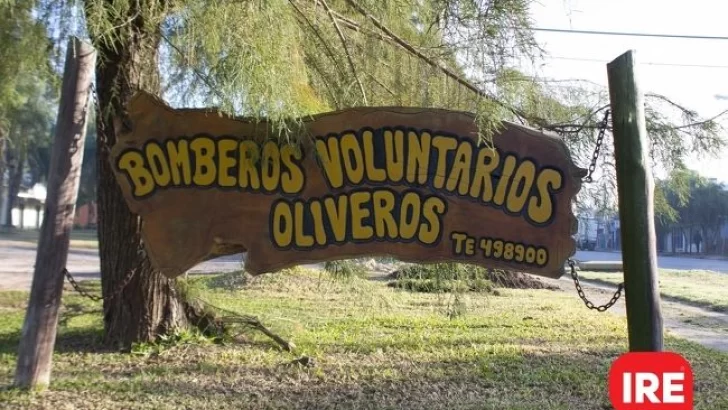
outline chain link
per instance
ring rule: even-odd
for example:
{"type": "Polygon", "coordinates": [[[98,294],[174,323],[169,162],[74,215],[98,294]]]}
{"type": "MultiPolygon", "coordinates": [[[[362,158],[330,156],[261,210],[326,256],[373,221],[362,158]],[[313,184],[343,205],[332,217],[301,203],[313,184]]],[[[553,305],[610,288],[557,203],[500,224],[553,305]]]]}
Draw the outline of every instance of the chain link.
{"type": "MultiPolygon", "coordinates": [[[[63,273],[65,277],[71,285],[73,289],[81,295],[95,301],[108,300],[112,300],[121,294],[136,273],[136,269],[131,270],[115,290],[105,297],[91,294],[82,288],[69,271],[65,268],[63,268],[63,273]]],[[[96,117],[97,125],[102,132],[105,128],[104,120],[102,117],[98,93],[94,82],[92,80],[89,90],[90,95],[93,101],[96,117]]],[[[107,152],[109,152],[109,148],[105,146],[107,152]]]]}
{"type": "MultiPolygon", "coordinates": [[[[99,99],[98,90],[97,90],[94,82],[91,82],[91,85],[89,91],[93,99],[94,104],[95,108],[97,132],[97,140],[99,137],[99,135],[103,135],[106,129],[105,125],[105,118],[103,118],[102,111],[99,99]]],[[[102,145],[97,145],[97,149],[103,150],[106,155],[110,155],[111,149],[107,144],[100,144],[102,145]]]]}
{"type": "Polygon", "coordinates": [[[98,112],[100,108],[99,100],[98,95],[95,84],[92,80],[89,91],[93,100],[94,104],[94,109],[98,112]]]}
{"type": "Polygon", "coordinates": [[[620,283],[610,301],[603,305],[599,306],[594,305],[586,296],[581,286],[576,269],[576,263],[571,259],[567,260],[571,270],[571,275],[575,285],[578,295],[589,309],[596,310],[600,312],[604,312],[613,306],[620,298],[624,289],[624,283],[620,283]]]}
{"type": "Polygon", "coordinates": [[[591,162],[588,168],[588,172],[584,179],[584,182],[589,183],[593,182],[593,174],[596,168],[600,152],[606,132],[610,115],[610,111],[606,110],[603,120],[598,124],[599,133],[598,134],[595,148],[592,157],[591,162]]]}
{"type": "Polygon", "coordinates": [[[80,285],[66,268],[64,268],[63,273],[66,278],[76,292],[83,296],[95,301],[108,300],[112,300],[121,294],[121,293],[131,280],[136,273],[136,269],[130,270],[128,274],[116,289],[110,294],[105,297],[94,295],[89,293],[80,286],[80,285]]]}

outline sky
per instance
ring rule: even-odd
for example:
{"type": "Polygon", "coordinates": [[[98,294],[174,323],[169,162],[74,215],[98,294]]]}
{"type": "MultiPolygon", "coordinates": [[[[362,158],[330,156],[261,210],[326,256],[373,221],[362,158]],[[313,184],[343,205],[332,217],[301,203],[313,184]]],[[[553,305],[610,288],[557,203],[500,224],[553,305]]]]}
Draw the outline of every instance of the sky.
{"type": "MultiPolygon", "coordinates": [[[[574,34],[570,33],[536,32],[536,38],[547,54],[534,68],[540,76],[555,79],[583,79],[607,86],[606,64],[630,49],[636,50],[637,54],[639,80],[644,92],[651,92],[664,95],[697,112],[703,117],[708,118],[728,109],[728,40],[681,39],[574,34]],[[697,67],[684,65],[719,66],[724,67],[697,67]],[[663,65],[676,64],[684,66],[663,65]]],[[[597,31],[649,33],[728,37],[728,3],[724,0],[692,0],[688,2],[672,0],[536,0],[530,9],[534,27],[544,28],[597,31]]],[[[728,183],[728,149],[720,153],[718,158],[692,158],[686,165],[706,176],[728,183]]],[[[728,139],[728,114],[722,119],[728,139]]]]}

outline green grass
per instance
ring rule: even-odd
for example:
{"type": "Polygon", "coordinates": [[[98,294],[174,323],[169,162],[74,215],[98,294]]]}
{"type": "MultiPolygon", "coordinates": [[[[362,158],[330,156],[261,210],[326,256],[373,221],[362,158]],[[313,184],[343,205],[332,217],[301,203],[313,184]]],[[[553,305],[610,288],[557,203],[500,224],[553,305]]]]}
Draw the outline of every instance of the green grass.
{"type": "MultiPolygon", "coordinates": [[[[98,241],[96,231],[88,230],[74,230],[71,234],[70,246],[73,248],[92,249],[98,249],[98,241]]],[[[18,230],[11,232],[0,232],[0,240],[9,240],[23,242],[30,244],[37,244],[39,231],[35,230],[18,230]]]]}
{"type": "MultiPolygon", "coordinates": [[[[662,296],[686,302],[721,312],[728,312],[728,275],[715,272],[698,270],[682,271],[660,270],[659,275],[660,292],[662,296]]],[[[602,272],[591,272],[585,271],[578,274],[583,278],[610,284],[616,284],[623,281],[623,272],[610,273],[602,272]]]]}
{"type": "MultiPolygon", "coordinates": [[[[102,325],[100,306],[71,294],[65,296],[51,389],[40,394],[0,388],[2,408],[147,409],[337,408],[560,409],[608,409],[606,378],[610,363],[626,349],[626,322],[620,317],[588,311],[573,293],[539,290],[499,290],[499,295],[471,293],[458,296],[467,307],[462,315],[449,319],[447,314],[453,295],[409,292],[388,287],[385,282],[360,279],[333,281],[321,273],[296,270],[239,281],[232,274],[194,278],[189,293],[220,307],[257,316],[272,330],[296,344],[296,355],[284,353],[268,338],[251,331],[241,343],[224,345],[188,342],[165,349],[137,349],[138,355],[104,351],[99,339],[102,325]],[[305,354],[315,361],[314,367],[286,366],[288,362],[305,354]]],[[[667,348],[684,354],[691,362],[695,375],[696,409],[715,410],[728,409],[728,356],[678,339],[667,338],[667,348]]],[[[26,292],[0,292],[0,381],[0,386],[11,384],[26,292]]]]}

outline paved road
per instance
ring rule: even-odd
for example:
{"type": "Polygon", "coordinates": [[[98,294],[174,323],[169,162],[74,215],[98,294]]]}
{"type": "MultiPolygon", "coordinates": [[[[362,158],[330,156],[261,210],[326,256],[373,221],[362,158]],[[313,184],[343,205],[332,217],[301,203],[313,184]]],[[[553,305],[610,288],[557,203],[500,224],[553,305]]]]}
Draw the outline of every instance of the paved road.
{"type": "MultiPolygon", "coordinates": [[[[665,256],[658,256],[658,266],[663,269],[684,270],[709,270],[724,273],[728,273],[728,260],[704,259],[683,257],[665,256]]],[[[581,261],[621,261],[621,253],[615,252],[578,251],[576,251],[575,259],[581,261]]]]}
{"type": "MultiPolygon", "coordinates": [[[[36,251],[35,244],[17,241],[0,240],[0,289],[29,289],[31,284],[36,251]]],[[[98,251],[91,249],[70,249],[66,268],[79,280],[100,278],[100,273],[98,251]]],[[[242,255],[232,255],[219,258],[212,261],[204,262],[194,268],[189,272],[220,272],[241,270],[242,255]]]]}
{"type": "MultiPolygon", "coordinates": [[[[0,289],[29,289],[31,282],[36,249],[34,244],[18,241],[0,240],[0,289]]],[[[72,249],[69,254],[67,266],[70,272],[80,279],[91,279],[99,277],[99,261],[97,251],[90,249],[72,249]]],[[[661,268],[683,270],[696,269],[717,271],[728,274],[728,261],[722,260],[701,259],[678,257],[660,257],[658,263],[661,268]]],[[[223,257],[199,264],[190,271],[191,273],[232,271],[241,269],[242,254],[223,257]]],[[[578,251],[575,258],[581,261],[604,261],[621,260],[621,253],[578,251]]]]}

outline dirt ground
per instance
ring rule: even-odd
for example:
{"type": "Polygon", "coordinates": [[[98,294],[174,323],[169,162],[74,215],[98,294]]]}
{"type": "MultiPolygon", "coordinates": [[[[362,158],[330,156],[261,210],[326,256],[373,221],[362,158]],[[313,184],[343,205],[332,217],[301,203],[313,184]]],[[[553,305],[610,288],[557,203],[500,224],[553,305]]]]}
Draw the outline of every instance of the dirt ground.
{"type": "MultiPolygon", "coordinates": [[[[680,302],[663,299],[661,303],[664,329],[669,332],[680,337],[723,352],[728,352],[728,314],[723,312],[717,312],[680,302]]],[[[581,282],[587,297],[596,305],[601,305],[608,301],[613,294],[615,288],[591,283],[581,282]]],[[[566,276],[561,279],[553,282],[558,283],[559,287],[565,291],[574,293],[574,297],[578,297],[571,278],[566,276]]],[[[623,296],[608,312],[622,316],[626,315],[625,300],[623,296]]],[[[585,314],[609,314],[593,311],[589,312],[585,305],[585,314]]]]}

